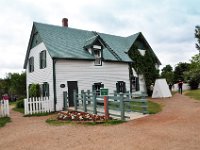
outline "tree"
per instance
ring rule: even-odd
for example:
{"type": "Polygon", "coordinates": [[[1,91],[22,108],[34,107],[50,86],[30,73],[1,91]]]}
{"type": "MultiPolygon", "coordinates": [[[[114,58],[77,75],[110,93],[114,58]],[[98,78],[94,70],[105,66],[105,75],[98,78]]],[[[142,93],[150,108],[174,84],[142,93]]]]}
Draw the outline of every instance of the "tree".
{"type": "Polygon", "coordinates": [[[190,69],[186,72],[185,73],[186,78],[189,79],[189,84],[192,90],[193,89],[197,89],[199,85],[200,81],[200,56],[199,54],[195,54],[197,55],[194,55],[190,61],[191,62],[189,68],[190,69]]]}
{"type": "Polygon", "coordinates": [[[25,96],[26,94],[26,76],[25,72],[20,73],[22,74],[16,73],[9,73],[10,81],[10,92],[15,95],[21,96],[25,96]]]}
{"type": "Polygon", "coordinates": [[[174,83],[178,82],[180,80],[184,81],[184,79],[187,80],[184,76],[184,72],[190,71],[189,70],[190,63],[189,65],[189,63],[185,63],[181,62],[177,64],[174,70],[174,83]]]}
{"type": "Polygon", "coordinates": [[[8,73],[6,77],[5,78],[0,80],[0,93],[1,95],[6,93],[10,95],[9,96],[13,97],[13,96],[17,95],[18,96],[25,96],[26,94],[26,76],[25,72],[20,73],[22,74],[16,73],[8,73]]]}
{"type": "Polygon", "coordinates": [[[195,29],[195,37],[197,40],[196,47],[200,54],[200,26],[196,26],[195,29]]]}
{"type": "Polygon", "coordinates": [[[161,78],[165,78],[167,82],[168,83],[172,83],[173,84],[174,75],[173,68],[172,69],[171,65],[167,65],[164,67],[163,68],[161,71],[162,71],[161,74],[161,78]]]}

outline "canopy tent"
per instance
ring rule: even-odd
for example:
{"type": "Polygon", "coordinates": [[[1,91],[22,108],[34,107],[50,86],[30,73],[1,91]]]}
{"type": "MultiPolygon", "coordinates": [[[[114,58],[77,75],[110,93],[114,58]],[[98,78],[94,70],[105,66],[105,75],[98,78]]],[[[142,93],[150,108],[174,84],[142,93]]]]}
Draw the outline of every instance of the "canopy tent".
{"type": "Polygon", "coordinates": [[[170,91],[169,88],[168,83],[167,85],[166,79],[156,79],[156,80],[153,91],[152,98],[163,98],[170,97],[172,96],[170,91]]]}

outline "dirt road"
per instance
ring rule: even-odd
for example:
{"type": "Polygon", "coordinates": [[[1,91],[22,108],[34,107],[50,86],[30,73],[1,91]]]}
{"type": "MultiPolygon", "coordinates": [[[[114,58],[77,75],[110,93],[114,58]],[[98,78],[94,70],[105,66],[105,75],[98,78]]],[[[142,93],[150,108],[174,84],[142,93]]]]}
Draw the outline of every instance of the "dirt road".
{"type": "Polygon", "coordinates": [[[24,117],[19,113],[11,111],[12,122],[0,129],[0,149],[3,150],[84,150],[82,149],[89,150],[200,150],[200,102],[189,98],[183,95],[176,94],[173,98],[158,100],[153,100],[165,105],[165,106],[162,112],[155,115],[152,115],[125,123],[113,126],[104,126],[100,125],[96,126],[72,125],[62,126],[53,126],[49,125],[44,121],[49,117],[24,117]]]}

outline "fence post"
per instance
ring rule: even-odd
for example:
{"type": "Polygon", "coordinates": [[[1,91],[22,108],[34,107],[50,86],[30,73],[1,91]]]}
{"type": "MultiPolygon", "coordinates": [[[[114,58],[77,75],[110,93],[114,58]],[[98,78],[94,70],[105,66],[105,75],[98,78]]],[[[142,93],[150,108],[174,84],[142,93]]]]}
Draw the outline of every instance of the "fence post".
{"type": "Polygon", "coordinates": [[[26,116],[27,112],[27,99],[24,99],[24,113],[26,116]]]}
{"type": "Polygon", "coordinates": [[[67,108],[67,91],[65,91],[63,92],[64,102],[63,102],[64,104],[63,107],[64,105],[63,110],[65,110],[66,112],[67,108]]]}
{"type": "Polygon", "coordinates": [[[83,108],[84,112],[87,112],[86,97],[86,93],[84,92],[82,93],[83,99],[83,108]]]}
{"type": "Polygon", "coordinates": [[[123,95],[123,93],[120,93],[120,104],[121,116],[121,120],[125,120],[124,114],[125,116],[124,108],[123,95]]]}
{"type": "MultiPolygon", "coordinates": [[[[81,101],[83,106],[83,96],[84,90],[81,90],[81,98],[82,100],[81,101]]],[[[79,99],[78,102],[79,104],[79,99]]]]}
{"type": "Polygon", "coordinates": [[[75,89],[73,92],[74,105],[75,112],[76,110],[77,112],[77,94],[78,94],[75,89]]]}
{"type": "Polygon", "coordinates": [[[109,119],[109,115],[108,106],[108,96],[104,96],[104,111],[106,119],[109,119]]]}
{"type": "Polygon", "coordinates": [[[93,113],[96,114],[97,114],[97,106],[96,93],[93,93],[93,113]]]}
{"type": "Polygon", "coordinates": [[[144,94],[142,94],[142,104],[143,110],[143,114],[147,114],[148,113],[147,110],[148,103],[147,102],[144,94]]]}
{"type": "MultiPolygon", "coordinates": [[[[90,94],[90,90],[87,90],[87,96],[88,94],[87,98],[90,99],[91,99],[90,94]]],[[[92,102],[89,100],[88,103],[89,104],[92,102]]]]}
{"type": "Polygon", "coordinates": [[[117,101],[116,96],[117,98],[117,91],[115,89],[114,94],[114,101],[117,101]]]}

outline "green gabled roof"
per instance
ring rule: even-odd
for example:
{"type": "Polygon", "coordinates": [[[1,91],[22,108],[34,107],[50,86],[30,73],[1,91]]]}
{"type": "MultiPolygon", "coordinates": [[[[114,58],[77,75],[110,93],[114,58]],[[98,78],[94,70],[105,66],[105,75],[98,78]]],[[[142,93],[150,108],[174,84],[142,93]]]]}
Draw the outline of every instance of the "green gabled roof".
{"type": "Polygon", "coordinates": [[[89,47],[94,44],[97,40],[98,39],[98,35],[94,35],[94,36],[88,39],[86,39],[84,46],[85,48],[89,47]]]}
{"type": "MultiPolygon", "coordinates": [[[[128,62],[132,61],[127,54],[127,53],[131,46],[134,42],[133,40],[132,43],[128,41],[126,37],[124,37],[112,35],[102,33],[98,33],[99,36],[100,34],[100,36],[105,42],[108,46],[108,50],[109,49],[113,50],[116,55],[123,61],[130,61],[128,62]]],[[[114,53],[113,55],[115,56],[114,53]]]]}
{"type": "Polygon", "coordinates": [[[38,23],[34,23],[34,24],[40,35],[44,43],[48,50],[51,57],[54,58],[62,58],[81,59],[94,59],[94,57],[88,53],[88,52],[83,49],[85,43],[87,38],[88,39],[95,35],[91,32],[77,29],[75,29],[64,27],[49,25],[38,23]]]}
{"type": "Polygon", "coordinates": [[[45,45],[49,53],[52,58],[63,59],[68,59],[95,60],[94,56],[89,53],[86,49],[88,47],[95,43],[98,39],[102,44],[103,42],[103,60],[106,61],[130,62],[132,62],[127,53],[130,48],[136,40],[140,33],[135,34],[128,37],[124,37],[112,35],[90,31],[83,30],[66,27],[51,25],[40,23],[34,22],[30,38],[26,56],[24,66],[25,69],[27,63],[30,50],[32,47],[32,43],[34,40],[34,34],[36,31],[41,40],[45,45]]]}

